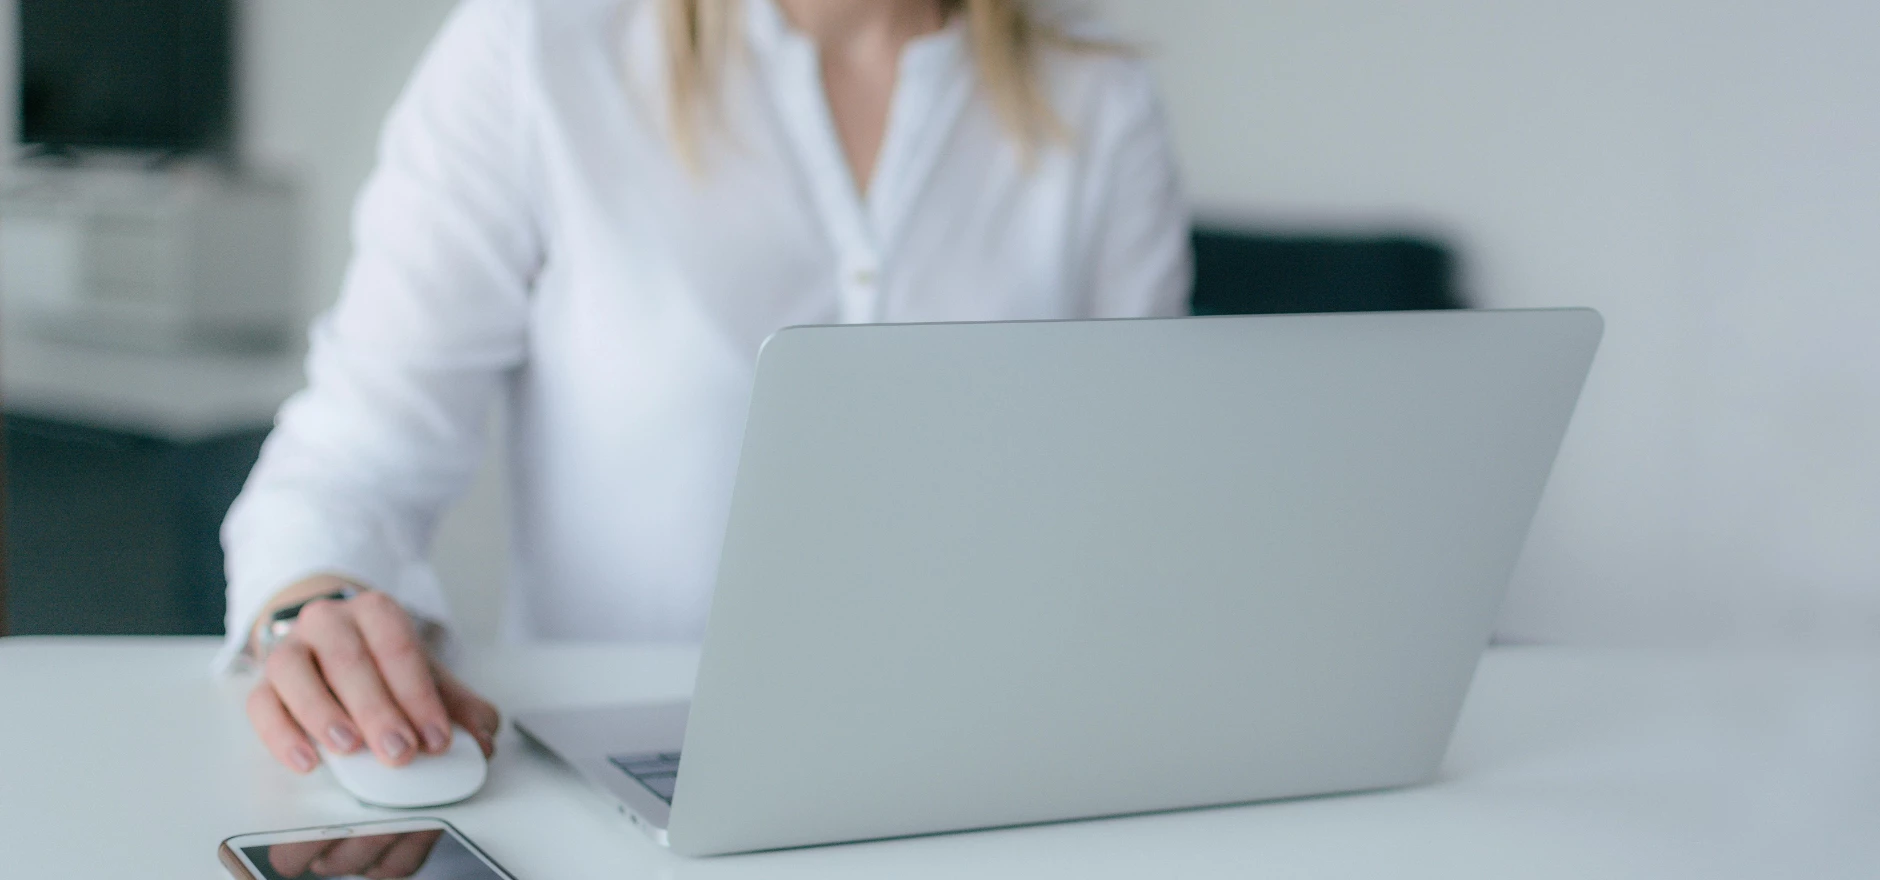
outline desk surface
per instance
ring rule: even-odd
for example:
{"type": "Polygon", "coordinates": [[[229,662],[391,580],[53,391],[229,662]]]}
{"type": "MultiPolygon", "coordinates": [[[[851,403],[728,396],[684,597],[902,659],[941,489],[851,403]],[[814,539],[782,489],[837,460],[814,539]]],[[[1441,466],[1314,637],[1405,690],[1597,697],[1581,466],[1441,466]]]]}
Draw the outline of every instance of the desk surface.
{"type": "MultiPolygon", "coordinates": [[[[1520,648],[1492,650],[1483,663],[1439,782],[1393,792],[693,861],[669,855],[646,841],[564,767],[505,731],[487,789],[465,804],[423,813],[447,817],[523,880],[554,878],[1297,877],[1693,878],[1880,877],[1880,655],[1693,654],[1520,648]]],[[[323,776],[297,778],[273,765],[248,731],[240,709],[247,679],[215,680],[206,673],[213,639],[16,639],[0,640],[0,874],[23,877],[223,877],[213,855],[218,840],[235,833],[356,821],[395,814],[357,805],[323,776]]],[[[681,696],[689,689],[697,654],[684,648],[587,646],[492,650],[466,664],[465,675],[508,710],[681,696]]]]}

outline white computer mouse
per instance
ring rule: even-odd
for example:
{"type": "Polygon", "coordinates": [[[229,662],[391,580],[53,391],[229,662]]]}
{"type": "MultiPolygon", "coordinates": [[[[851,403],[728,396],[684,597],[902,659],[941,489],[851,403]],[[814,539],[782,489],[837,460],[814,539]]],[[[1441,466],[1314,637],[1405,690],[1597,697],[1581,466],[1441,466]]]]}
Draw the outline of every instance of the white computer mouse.
{"type": "Polygon", "coordinates": [[[487,779],[487,762],[476,740],[461,726],[455,728],[450,747],[445,753],[437,755],[421,754],[405,767],[387,767],[370,750],[362,748],[350,754],[336,754],[321,748],[323,762],[340,786],[360,801],[368,805],[396,808],[435,807],[462,801],[478,791],[487,779]]]}

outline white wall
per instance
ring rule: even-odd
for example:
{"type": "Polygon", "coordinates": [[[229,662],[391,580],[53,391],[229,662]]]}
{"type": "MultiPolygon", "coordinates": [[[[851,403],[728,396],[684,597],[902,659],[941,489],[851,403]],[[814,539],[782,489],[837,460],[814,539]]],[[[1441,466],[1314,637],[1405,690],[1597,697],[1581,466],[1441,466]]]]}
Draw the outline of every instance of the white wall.
{"type": "Polygon", "coordinates": [[[1815,638],[1880,640],[1880,159],[1880,5],[1867,0],[1805,0],[1784,4],[1687,0],[1583,0],[1574,4],[1480,0],[1107,0],[1110,21],[1148,48],[1161,77],[1190,187],[1202,204],[1285,223],[1410,222],[1447,233],[1464,249],[1471,294],[1494,306],[1594,305],[1608,317],[1608,337],[1538,520],[1504,618],[1504,632],[1518,638],[1611,641],[1815,638]]]}
{"type": "Polygon", "coordinates": [[[310,315],[330,303],[337,292],[349,251],[347,222],[354,195],[372,166],[380,124],[417,59],[455,0],[241,0],[240,101],[239,139],[245,160],[254,165],[293,172],[303,186],[308,238],[305,313],[310,315]]]}

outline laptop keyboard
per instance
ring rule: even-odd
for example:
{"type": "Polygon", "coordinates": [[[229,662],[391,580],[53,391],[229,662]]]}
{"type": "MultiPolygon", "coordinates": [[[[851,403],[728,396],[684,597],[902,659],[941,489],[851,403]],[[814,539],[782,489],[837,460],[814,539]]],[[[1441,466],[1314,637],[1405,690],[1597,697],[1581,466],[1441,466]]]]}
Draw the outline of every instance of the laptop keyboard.
{"type": "Polygon", "coordinates": [[[680,753],[675,752],[627,755],[610,755],[607,760],[640,783],[664,802],[670,805],[673,795],[680,759],[680,753]]]}

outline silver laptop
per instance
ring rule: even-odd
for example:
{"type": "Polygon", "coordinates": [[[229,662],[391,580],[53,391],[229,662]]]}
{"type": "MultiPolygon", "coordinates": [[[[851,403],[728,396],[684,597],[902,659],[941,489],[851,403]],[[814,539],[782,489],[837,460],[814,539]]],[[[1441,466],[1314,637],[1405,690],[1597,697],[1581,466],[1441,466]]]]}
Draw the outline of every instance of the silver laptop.
{"type": "Polygon", "coordinates": [[[1065,322],[801,327],[775,334],[762,350],[707,635],[692,703],[524,714],[519,726],[598,785],[655,838],[684,854],[717,854],[1386,788],[1427,781],[1437,769],[1603,329],[1597,313],[1575,309],[1065,322]]]}

